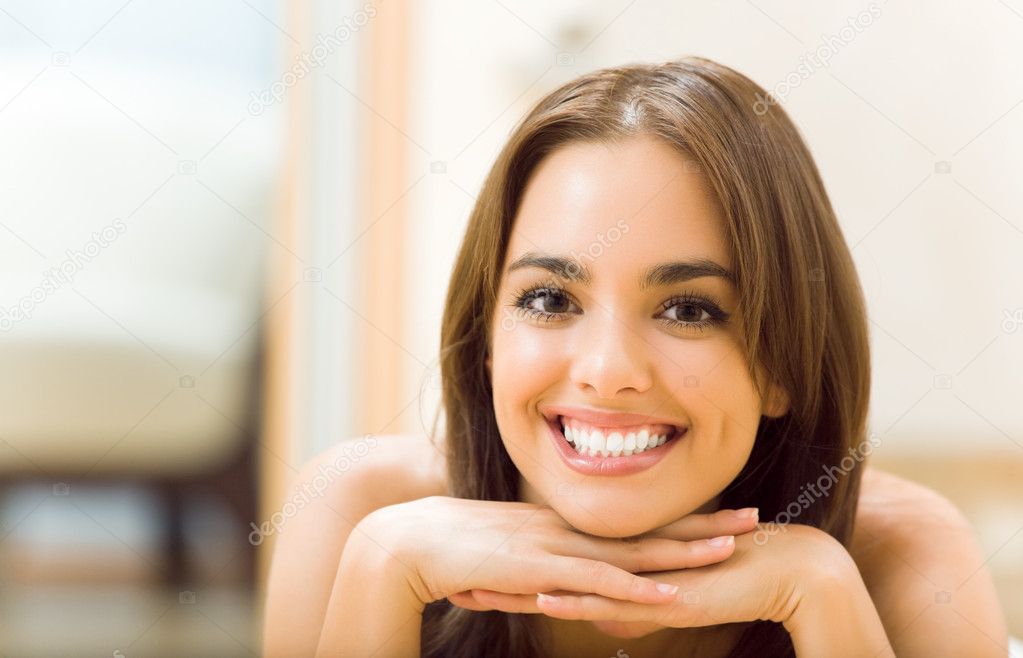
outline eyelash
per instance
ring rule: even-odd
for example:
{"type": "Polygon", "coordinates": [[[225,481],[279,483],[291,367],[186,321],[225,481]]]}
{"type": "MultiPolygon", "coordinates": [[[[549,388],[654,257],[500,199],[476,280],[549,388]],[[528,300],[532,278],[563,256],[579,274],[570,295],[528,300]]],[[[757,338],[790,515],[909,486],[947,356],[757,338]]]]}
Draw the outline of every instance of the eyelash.
{"type": "MultiPolygon", "coordinates": [[[[665,302],[659,312],[663,312],[677,305],[691,305],[706,311],[711,318],[698,321],[684,321],[667,318],[658,318],[670,326],[703,332],[714,325],[725,324],[731,315],[722,310],[719,302],[709,295],[699,295],[687,290],[665,302]]],[[[570,298],[564,289],[552,281],[524,288],[516,294],[512,306],[515,311],[532,319],[545,322],[552,322],[566,314],[542,311],[525,307],[528,303],[545,295],[570,298]]]]}

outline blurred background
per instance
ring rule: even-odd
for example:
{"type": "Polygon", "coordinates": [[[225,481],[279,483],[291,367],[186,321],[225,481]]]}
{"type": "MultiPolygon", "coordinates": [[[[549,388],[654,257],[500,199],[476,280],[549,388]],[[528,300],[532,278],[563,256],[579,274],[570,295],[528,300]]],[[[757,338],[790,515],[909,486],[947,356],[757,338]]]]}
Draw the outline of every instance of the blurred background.
{"type": "Polygon", "coordinates": [[[568,79],[602,66],[702,54],[739,70],[770,90],[793,117],[816,156],[868,297],[874,374],[870,430],[882,440],[872,463],[931,486],[955,502],[973,522],[1015,636],[1023,635],[1023,240],[1023,188],[1018,184],[1023,131],[1023,1],[929,4],[927,13],[896,3],[672,2],[653,0],[518,2],[264,0],[39,2],[0,0],[0,652],[4,655],[244,656],[260,654],[261,589],[287,483],[306,459],[345,438],[427,432],[440,403],[437,355],[444,292],[474,196],[512,126],[538,98],[568,79]]]}

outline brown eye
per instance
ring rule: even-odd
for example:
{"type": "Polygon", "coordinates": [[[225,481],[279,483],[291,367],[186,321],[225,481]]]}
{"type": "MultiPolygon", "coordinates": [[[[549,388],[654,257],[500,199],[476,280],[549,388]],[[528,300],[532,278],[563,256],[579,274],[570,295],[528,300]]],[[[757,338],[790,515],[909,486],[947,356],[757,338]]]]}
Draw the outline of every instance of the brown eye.
{"type": "Polygon", "coordinates": [[[551,313],[561,313],[568,312],[570,305],[568,298],[564,295],[553,291],[539,291],[536,296],[532,301],[539,304],[544,308],[536,309],[551,313]]]}
{"type": "Polygon", "coordinates": [[[662,314],[658,317],[673,327],[685,329],[693,329],[702,332],[714,325],[724,325],[728,320],[729,314],[721,310],[716,303],[708,299],[690,294],[673,298],[664,304],[662,314]]]}
{"type": "Polygon", "coordinates": [[[674,320],[684,322],[700,322],[705,320],[704,313],[709,320],[710,315],[706,310],[694,303],[677,303],[668,308],[678,309],[675,314],[674,320]]]}
{"type": "Polygon", "coordinates": [[[520,312],[536,319],[550,322],[557,319],[566,314],[578,309],[564,290],[550,285],[541,287],[532,288],[522,291],[517,297],[513,306],[520,312]]]}

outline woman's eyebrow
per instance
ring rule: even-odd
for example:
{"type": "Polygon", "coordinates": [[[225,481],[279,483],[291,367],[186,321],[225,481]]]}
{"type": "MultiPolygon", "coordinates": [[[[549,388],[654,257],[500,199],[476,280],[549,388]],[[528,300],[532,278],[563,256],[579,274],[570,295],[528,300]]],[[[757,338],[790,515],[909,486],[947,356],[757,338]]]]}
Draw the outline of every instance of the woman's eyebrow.
{"type": "MultiPolygon", "coordinates": [[[[702,258],[694,258],[689,260],[666,262],[652,266],[640,280],[641,289],[659,286],[666,286],[702,277],[721,277],[735,285],[735,278],[733,273],[713,260],[702,258]]],[[[535,252],[526,252],[508,266],[508,273],[525,268],[541,268],[563,279],[588,285],[592,282],[593,276],[588,267],[576,259],[563,256],[546,254],[535,252]]]]}

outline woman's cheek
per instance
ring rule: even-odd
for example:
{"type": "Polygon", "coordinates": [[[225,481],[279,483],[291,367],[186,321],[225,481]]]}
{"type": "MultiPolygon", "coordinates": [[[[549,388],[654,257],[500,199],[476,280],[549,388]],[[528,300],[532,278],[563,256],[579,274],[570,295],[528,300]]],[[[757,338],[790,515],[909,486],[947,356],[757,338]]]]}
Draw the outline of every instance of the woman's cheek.
{"type": "Polygon", "coordinates": [[[502,433],[511,432],[517,435],[529,431],[531,422],[538,421],[539,417],[530,417],[532,406],[545,392],[555,387],[563,376],[555,359],[561,351],[552,347],[551,338],[542,335],[553,333],[541,331],[523,325],[521,320],[519,325],[509,328],[497,327],[493,342],[493,358],[491,376],[495,414],[502,433]]]}
{"type": "Polygon", "coordinates": [[[679,383],[677,397],[691,399],[693,394],[697,394],[695,402],[701,399],[715,409],[744,424],[752,417],[755,423],[759,416],[759,407],[740,347],[729,333],[697,339],[678,339],[662,351],[672,359],[675,370],[671,378],[679,383]]]}
{"type": "Polygon", "coordinates": [[[533,398],[545,388],[557,383],[558,379],[563,376],[562,367],[557,360],[558,355],[564,353],[563,347],[552,331],[542,331],[526,326],[521,323],[510,329],[498,328],[494,340],[494,362],[492,374],[492,382],[496,397],[499,388],[509,395],[525,399],[533,398]]]}

